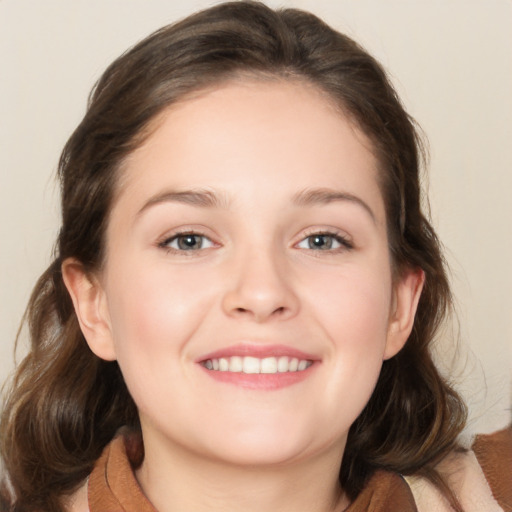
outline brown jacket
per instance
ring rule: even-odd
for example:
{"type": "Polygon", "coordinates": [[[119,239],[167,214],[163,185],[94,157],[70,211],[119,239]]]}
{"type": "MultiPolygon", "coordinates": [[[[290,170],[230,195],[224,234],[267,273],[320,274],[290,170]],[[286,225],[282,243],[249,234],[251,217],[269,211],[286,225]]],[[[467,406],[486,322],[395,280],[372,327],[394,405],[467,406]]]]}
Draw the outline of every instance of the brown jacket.
{"type": "MultiPolygon", "coordinates": [[[[512,429],[508,428],[491,436],[478,436],[469,454],[454,459],[450,464],[458,464],[462,469],[455,471],[461,478],[453,480],[455,492],[468,512],[479,511],[512,512],[512,429]],[[469,481],[471,488],[467,489],[469,481]]],[[[120,435],[107,446],[90,476],[87,493],[90,512],[157,512],[143,493],[136,480],[132,468],[132,463],[141,457],[137,444],[120,435]]],[[[414,477],[405,479],[397,474],[378,470],[373,476],[363,491],[344,512],[425,512],[450,510],[448,504],[435,488],[425,481],[414,477]]]]}

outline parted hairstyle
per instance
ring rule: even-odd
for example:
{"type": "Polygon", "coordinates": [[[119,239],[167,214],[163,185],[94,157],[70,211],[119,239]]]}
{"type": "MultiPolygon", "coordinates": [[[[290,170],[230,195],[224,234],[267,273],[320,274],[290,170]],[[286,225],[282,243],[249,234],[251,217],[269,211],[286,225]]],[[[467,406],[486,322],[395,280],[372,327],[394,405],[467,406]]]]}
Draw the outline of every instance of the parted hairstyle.
{"type": "Polygon", "coordinates": [[[19,365],[6,396],[1,422],[1,451],[5,470],[0,493],[4,509],[15,511],[63,511],[62,497],[76,489],[91,471],[102,450],[122,426],[140,430],[137,409],[127,389],[117,363],[102,360],[91,352],[82,334],[60,270],[63,260],[71,257],[81,262],[88,273],[100,270],[104,257],[106,227],[124,159],[147,138],[151,121],[167,107],[193,93],[240,76],[300,81],[317,87],[364,131],[371,141],[379,164],[379,181],[386,208],[389,245],[395,277],[407,269],[423,269],[426,281],[419,303],[413,330],[403,350],[384,363],[373,396],[350,429],[340,472],[340,484],[351,499],[355,498],[375,470],[384,469],[405,474],[422,474],[443,488],[457,510],[457,504],[433,466],[454,447],[467,415],[463,402],[438,372],[432,360],[431,346],[440,324],[451,306],[451,295],[438,239],[422,210],[420,179],[424,153],[414,121],[405,111],[380,64],[350,38],[338,32],[310,13],[294,9],[273,10],[258,2],[240,1],[217,5],[155,32],[113,62],[101,77],[90,95],[87,112],[62,152],[58,172],[61,184],[62,224],[54,252],[54,260],[36,284],[25,315],[31,338],[30,352],[19,365]]]}

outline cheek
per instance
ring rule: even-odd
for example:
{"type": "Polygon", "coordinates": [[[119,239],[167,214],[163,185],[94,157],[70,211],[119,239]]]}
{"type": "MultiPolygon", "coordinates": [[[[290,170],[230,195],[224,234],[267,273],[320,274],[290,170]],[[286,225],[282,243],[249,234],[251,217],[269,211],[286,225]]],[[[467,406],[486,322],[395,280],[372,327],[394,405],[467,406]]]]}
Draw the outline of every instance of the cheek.
{"type": "Polygon", "coordinates": [[[186,370],[191,346],[190,342],[211,305],[210,289],[204,286],[204,280],[194,274],[174,271],[154,265],[146,265],[138,271],[132,265],[129,272],[120,265],[110,279],[109,307],[112,335],[117,359],[127,386],[141,414],[154,416],[154,411],[162,409],[164,403],[186,412],[190,406],[182,395],[171,390],[183,389],[191,379],[186,370]],[[130,274],[130,279],[122,278],[130,274]]]}
{"type": "Polygon", "coordinates": [[[112,274],[109,283],[109,308],[113,340],[118,360],[124,372],[133,366],[137,372],[150,371],[164,362],[169,367],[177,365],[181,357],[186,357],[185,351],[188,341],[201,323],[211,300],[211,289],[204,286],[204,279],[198,274],[165,270],[155,265],[149,265],[138,273],[132,266],[131,272],[123,272],[121,265],[118,271],[112,274]],[[130,274],[130,279],[122,278],[130,274]]]}
{"type": "Polygon", "coordinates": [[[309,307],[314,310],[334,343],[353,345],[362,349],[371,347],[372,343],[384,343],[386,336],[390,313],[392,290],[390,269],[384,260],[373,265],[346,265],[335,271],[331,271],[325,274],[317,273],[311,277],[305,285],[309,290],[306,296],[310,298],[309,307]]]}
{"type": "Polygon", "coordinates": [[[323,335],[329,340],[330,358],[331,366],[328,371],[332,377],[325,389],[326,397],[333,405],[343,403],[340,414],[348,414],[354,420],[370,398],[381,369],[386,345],[391,302],[391,280],[389,267],[382,265],[363,269],[354,267],[344,269],[323,282],[316,281],[317,290],[313,295],[319,298],[310,304],[316,318],[316,325],[323,331],[323,335]],[[320,285],[325,290],[320,292],[320,285]]]}

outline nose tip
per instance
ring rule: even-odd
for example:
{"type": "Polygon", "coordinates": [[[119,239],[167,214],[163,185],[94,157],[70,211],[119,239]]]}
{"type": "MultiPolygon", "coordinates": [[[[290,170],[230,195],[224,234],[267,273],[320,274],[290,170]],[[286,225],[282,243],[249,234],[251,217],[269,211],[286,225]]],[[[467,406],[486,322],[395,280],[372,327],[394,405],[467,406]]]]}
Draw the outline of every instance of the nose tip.
{"type": "Polygon", "coordinates": [[[264,261],[260,258],[247,260],[236,269],[232,268],[231,273],[232,278],[223,298],[223,309],[228,316],[239,318],[248,318],[257,322],[263,322],[272,319],[284,320],[294,316],[298,311],[299,303],[292,285],[290,271],[281,265],[279,269],[275,259],[271,256],[264,261]]]}

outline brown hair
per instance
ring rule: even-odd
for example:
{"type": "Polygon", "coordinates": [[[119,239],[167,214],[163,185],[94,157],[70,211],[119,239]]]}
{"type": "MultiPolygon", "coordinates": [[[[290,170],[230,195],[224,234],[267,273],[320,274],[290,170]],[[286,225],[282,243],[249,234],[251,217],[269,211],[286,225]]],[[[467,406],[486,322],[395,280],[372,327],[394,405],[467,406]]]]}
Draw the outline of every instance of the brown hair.
{"type": "Polygon", "coordinates": [[[387,211],[389,241],[396,273],[408,268],[422,268],[426,279],[412,333],[403,351],[385,363],[372,398],[351,428],[340,474],[341,486],[354,499],[376,469],[381,468],[405,474],[421,473],[443,486],[433,467],[453,447],[465,421],[465,406],[436,370],[428,349],[452,301],[437,237],[421,210],[420,184],[421,146],[414,123],[406,113],[380,65],[351,39],[337,32],[311,14],[293,9],[275,11],[259,3],[242,1],[218,5],[157,31],[116,60],[104,73],[91,94],[86,115],[65,146],[59,164],[62,198],[62,224],[52,264],[39,280],[30,299],[26,315],[31,337],[31,351],[17,370],[1,419],[1,451],[7,475],[2,488],[3,504],[11,510],[62,510],[61,496],[73,490],[88,475],[100,453],[122,425],[139,429],[137,409],[127,390],[116,362],[105,362],[91,353],[81,332],[61,274],[61,263],[70,256],[80,261],[88,272],[99,268],[102,263],[105,231],[121,162],[141,143],[151,121],[166,107],[193,92],[242,74],[299,79],[318,87],[355,120],[372,141],[381,167],[380,178],[387,211]]]}

